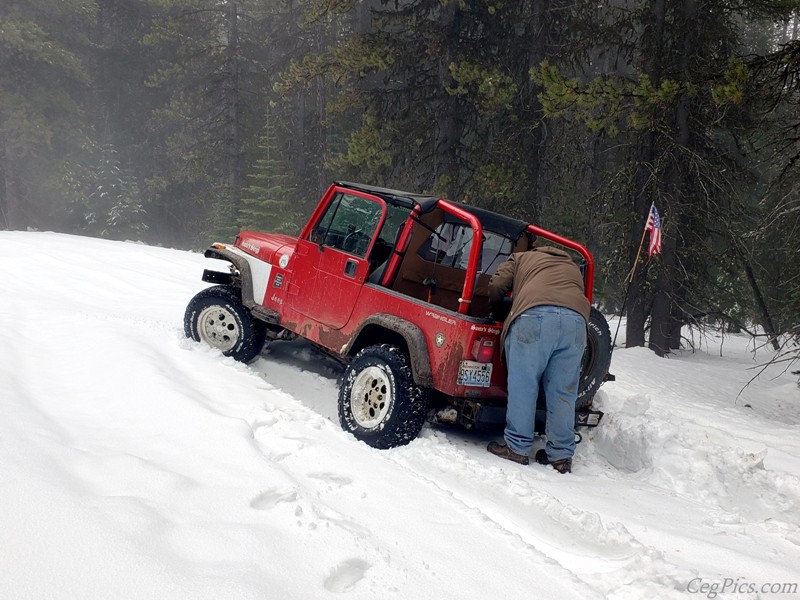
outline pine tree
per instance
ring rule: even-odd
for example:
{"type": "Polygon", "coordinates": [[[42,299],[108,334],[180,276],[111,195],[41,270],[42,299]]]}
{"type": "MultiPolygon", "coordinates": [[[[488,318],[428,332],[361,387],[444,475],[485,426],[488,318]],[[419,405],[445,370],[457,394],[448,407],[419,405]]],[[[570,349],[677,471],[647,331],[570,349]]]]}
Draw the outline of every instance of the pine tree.
{"type": "Polygon", "coordinates": [[[95,174],[95,188],[89,196],[85,215],[86,231],[100,237],[121,240],[139,240],[148,227],[144,221],[146,216],[140,200],[138,185],[134,178],[121,166],[116,149],[111,145],[102,146],[95,174]]]}
{"type": "Polygon", "coordinates": [[[160,0],[164,13],[143,42],[162,57],[157,68],[148,79],[147,84],[162,90],[168,97],[167,103],[153,113],[150,126],[155,135],[164,141],[159,147],[160,171],[148,179],[161,204],[171,204],[174,212],[190,224],[197,234],[230,240],[236,232],[248,149],[253,146],[261,120],[259,91],[266,88],[267,73],[261,63],[269,54],[264,42],[264,27],[271,14],[271,5],[249,0],[220,2],[216,0],[160,0]]]}
{"type": "Polygon", "coordinates": [[[628,30],[620,20],[613,29],[629,32],[620,42],[616,54],[621,56],[626,45],[634,50],[627,69],[592,78],[568,77],[546,63],[532,71],[537,82],[544,86],[543,106],[550,116],[568,114],[598,136],[615,137],[618,148],[625,148],[627,154],[608,166],[607,179],[615,191],[607,196],[624,199],[614,202],[612,211],[626,224],[628,256],[621,261],[626,274],[636,254],[650,204],[655,203],[664,218],[664,252],[649,270],[640,267],[629,291],[627,344],[643,345],[648,315],[650,326],[649,346],[660,355],[679,347],[681,326],[715,311],[713,283],[728,279],[732,270],[746,271],[735,235],[742,232],[735,226],[753,209],[746,197],[757,172],[743,160],[734,142],[734,132],[746,124],[739,112],[722,101],[740,88],[736,83],[740,70],[730,59],[751,50],[740,47],[741,31],[732,15],[745,22],[757,16],[775,18],[792,10],[792,3],[782,1],[753,3],[746,7],[727,2],[701,5],[694,0],[635,2],[640,10],[627,13],[628,30]]]}
{"type": "Polygon", "coordinates": [[[55,3],[26,0],[4,0],[0,5],[0,128],[0,227],[11,229],[30,227],[57,227],[63,218],[65,207],[58,187],[65,158],[80,150],[89,129],[81,109],[90,81],[90,75],[86,67],[88,52],[88,30],[96,11],[96,4],[91,0],[67,0],[55,3]]]}
{"type": "Polygon", "coordinates": [[[742,97],[742,103],[757,125],[749,130],[746,139],[752,158],[762,165],[763,181],[758,199],[756,225],[749,230],[745,248],[755,280],[760,285],[765,311],[773,321],[776,332],[785,334],[782,339],[773,338],[773,346],[780,350],[775,359],[787,362],[800,361],[800,245],[800,40],[798,36],[800,24],[800,5],[780,27],[775,28],[766,54],[750,58],[742,65],[749,77],[732,86],[730,97],[740,88],[756,90],[751,94],[742,97]]]}
{"type": "Polygon", "coordinates": [[[301,221],[304,215],[298,213],[295,209],[295,191],[287,183],[287,164],[282,158],[284,154],[278,146],[274,122],[268,112],[264,127],[257,146],[258,152],[252,171],[248,176],[249,185],[243,189],[242,205],[239,214],[239,226],[245,229],[263,230],[297,234],[301,221]]]}
{"type": "Polygon", "coordinates": [[[352,130],[342,136],[347,145],[340,153],[331,152],[330,164],[338,175],[363,178],[375,183],[438,193],[454,199],[485,205],[524,217],[535,216],[542,175],[541,150],[546,141],[542,130],[536,126],[538,103],[535,90],[528,77],[528,69],[550,52],[555,53],[568,35],[570,20],[584,2],[573,0],[545,0],[534,2],[488,2],[484,0],[422,0],[415,2],[386,3],[376,0],[357,5],[350,28],[340,27],[341,39],[337,44],[294,62],[278,89],[286,95],[321,78],[336,84],[335,93],[326,106],[331,122],[356,117],[352,130]]]}

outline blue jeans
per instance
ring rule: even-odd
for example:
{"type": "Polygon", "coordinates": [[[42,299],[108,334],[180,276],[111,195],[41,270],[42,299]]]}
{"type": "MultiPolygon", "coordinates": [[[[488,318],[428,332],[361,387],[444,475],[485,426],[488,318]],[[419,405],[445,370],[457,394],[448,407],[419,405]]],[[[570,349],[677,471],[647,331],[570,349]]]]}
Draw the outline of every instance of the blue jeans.
{"type": "Polygon", "coordinates": [[[540,380],[545,393],[547,417],[545,430],[547,455],[551,462],[573,456],[575,449],[574,423],[575,419],[575,404],[579,385],[580,367],[586,341],[586,321],[579,313],[563,307],[546,305],[534,307],[523,312],[513,322],[505,340],[505,351],[508,370],[508,395],[507,424],[504,435],[507,445],[518,454],[528,455],[533,445],[534,423],[540,380]]]}

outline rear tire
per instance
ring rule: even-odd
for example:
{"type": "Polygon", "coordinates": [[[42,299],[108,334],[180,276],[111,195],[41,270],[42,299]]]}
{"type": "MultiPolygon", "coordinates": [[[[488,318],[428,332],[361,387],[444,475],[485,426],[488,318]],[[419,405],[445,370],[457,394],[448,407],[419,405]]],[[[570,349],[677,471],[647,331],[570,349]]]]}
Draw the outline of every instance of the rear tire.
{"type": "Polygon", "coordinates": [[[407,354],[395,346],[387,345],[378,345],[365,348],[358,353],[345,371],[339,393],[338,410],[342,428],[360,440],[375,448],[384,449],[405,445],[417,437],[425,421],[428,408],[428,390],[414,382],[407,354]]]}
{"type": "Polygon", "coordinates": [[[229,356],[240,362],[249,362],[259,354],[264,345],[266,334],[266,325],[254,318],[241,302],[239,290],[230,286],[220,285],[208,288],[200,292],[189,302],[184,317],[184,331],[186,336],[196,341],[205,343],[220,350],[225,356],[229,356]]]}

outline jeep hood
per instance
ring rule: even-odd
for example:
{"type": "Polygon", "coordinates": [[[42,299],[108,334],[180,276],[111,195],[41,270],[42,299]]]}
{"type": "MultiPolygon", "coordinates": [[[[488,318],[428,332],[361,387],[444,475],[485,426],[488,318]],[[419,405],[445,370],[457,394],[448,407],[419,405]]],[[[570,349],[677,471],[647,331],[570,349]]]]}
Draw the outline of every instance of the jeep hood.
{"type": "Polygon", "coordinates": [[[253,231],[242,231],[236,236],[235,247],[259,259],[272,264],[277,264],[281,255],[293,253],[298,237],[275,233],[264,233],[253,231]]]}

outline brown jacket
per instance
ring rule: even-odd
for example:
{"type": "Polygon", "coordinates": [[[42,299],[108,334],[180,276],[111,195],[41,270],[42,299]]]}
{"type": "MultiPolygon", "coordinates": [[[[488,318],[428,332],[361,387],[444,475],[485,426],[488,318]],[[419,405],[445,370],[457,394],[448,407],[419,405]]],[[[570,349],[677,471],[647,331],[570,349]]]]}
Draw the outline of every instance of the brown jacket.
{"type": "Polygon", "coordinates": [[[584,293],[583,277],[578,267],[567,253],[557,248],[546,246],[523,252],[513,253],[508,260],[501,264],[489,283],[489,298],[493,306],[501,304],[507,292],[513,291],[511,311],[505,320],[502,335],[503,348],[506,335],[513,321],[524,311],[532,307],[542,305],[551,305],[569,308],[579,313],[588,321],[591,307],[584,293]]]}

